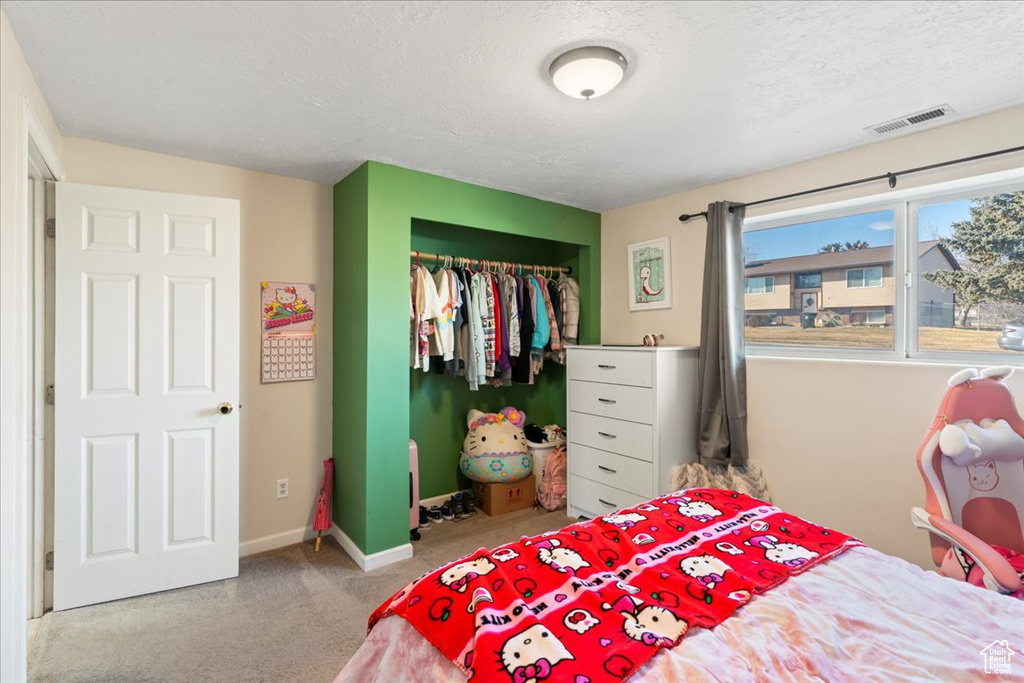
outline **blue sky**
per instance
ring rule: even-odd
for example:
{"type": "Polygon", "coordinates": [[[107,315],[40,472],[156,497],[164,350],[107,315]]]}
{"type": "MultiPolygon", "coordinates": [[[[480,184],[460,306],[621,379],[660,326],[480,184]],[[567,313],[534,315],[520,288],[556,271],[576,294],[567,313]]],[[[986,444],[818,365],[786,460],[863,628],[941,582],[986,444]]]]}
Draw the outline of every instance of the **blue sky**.
{"type": "MultiPolygon", "coordinates": [[[[787,227],[746,233],[744,239],[749,259],[763,260],[818,253],[819,248],[828,243],[863,240],[873,246],[891,246],[893,242],[893,211],[880,211],[841,218],[799,224],[787,227]]],[[[929,205],[919,209],[919,239],[927,240],[950,235],[952,222],[969,218],[970,199],[929,205]]]]}

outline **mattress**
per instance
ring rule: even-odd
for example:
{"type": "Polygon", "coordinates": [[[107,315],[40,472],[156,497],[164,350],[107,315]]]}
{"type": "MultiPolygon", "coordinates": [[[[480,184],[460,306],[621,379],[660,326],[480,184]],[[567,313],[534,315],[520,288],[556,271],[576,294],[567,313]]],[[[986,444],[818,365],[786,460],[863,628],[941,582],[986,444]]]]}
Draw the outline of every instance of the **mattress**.
{"type": "MultiPolygon", "coordinates": [[[[856,547],[753,599],[713,630],[694,628],[675,649],[661,650],[629,680],[650,683],[677,681],[976,681],[988,678],[984,649],[993,643],[1005,641],[1014,652],[1021,653],[1011,664],[1011,675],[996,680],[1024,680],[1024,602],[943,577],[867,547],[856,547]]],[[[391,616],[378,623],[338,677],[337,682],[464,681],[467,677],[403,619],[391,616]]]]}

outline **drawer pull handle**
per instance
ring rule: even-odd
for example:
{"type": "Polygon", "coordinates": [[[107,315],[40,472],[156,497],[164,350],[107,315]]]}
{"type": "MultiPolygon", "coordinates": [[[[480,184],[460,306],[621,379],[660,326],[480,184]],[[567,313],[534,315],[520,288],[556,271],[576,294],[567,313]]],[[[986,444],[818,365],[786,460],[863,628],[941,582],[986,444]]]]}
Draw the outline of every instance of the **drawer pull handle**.
{"type": "Polygon", "coordinates": [[[598,465],[598,469],[602,470],[602,471],[614,474],[618,472],[617,471],[613,469],[605,467],[605,466],[598,465]]]}
{"type": "Polygon", "coordinates": [[[599,435],[605,438],[612,439],[613,439],[618,437],[616,435],[598,431],[598,435],[599,435]]]}
{"type": "Polygon", "coordinates": [[[618,507],[614,504],[599,498],[599,502],[610,508],[615,508],[618,507]]]}
{"type": "Polygon", "coordinates": [[[598,401],[601,403],[612,405],[616,404],[618,402],[615,400],[603,398],[598,398],[598,401]]]}
{"type": "Polygon", "coordinates": [[[613,365],[603,364],[598,364],[597,368],[606,369],[616,369],[617,366],[613,365]]]}

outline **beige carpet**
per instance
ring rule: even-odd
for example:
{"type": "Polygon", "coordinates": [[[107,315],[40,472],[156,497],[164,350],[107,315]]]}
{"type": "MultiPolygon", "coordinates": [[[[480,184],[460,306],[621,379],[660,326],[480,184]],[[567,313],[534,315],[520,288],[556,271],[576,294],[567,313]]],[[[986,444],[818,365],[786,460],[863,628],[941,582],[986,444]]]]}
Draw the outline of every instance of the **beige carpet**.
{"type": "Polygon", "coordinates": [[[363,574],[331,538],[326,539],[321,553],[314,553],[311,541],[241,559],[239,578],[46,615],[29,657],[30,681],[79,682],[137,682],[212,681],[331,682],[362,642],[367,618],[373,609],[408,582],[432,568],[481,547],[490,547],[564,526],[572,521],[562,513],[527,510],[493,518],[480,514],[462,521],[433,524],[414,545],[414,558],[363,574]]]}

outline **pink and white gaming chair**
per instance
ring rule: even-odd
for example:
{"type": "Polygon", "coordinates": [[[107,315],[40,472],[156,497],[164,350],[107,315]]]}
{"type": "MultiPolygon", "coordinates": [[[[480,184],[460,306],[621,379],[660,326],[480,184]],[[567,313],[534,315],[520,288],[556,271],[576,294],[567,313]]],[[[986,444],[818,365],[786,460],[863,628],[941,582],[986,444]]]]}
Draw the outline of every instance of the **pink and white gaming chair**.
{"type": "Polygon", "coordinates": [[[975,561],[974,574],[981,570],[980,582],[987,588],[1011,594],[1021,589],[1021,578],[1004,556],[991,547],[995,544],[1024,555],[1024,420],[1017,411],[1011,391],[1002,380],[1013,372],[1008,366],[981,370],[967,369],[953,376],[918,453],[917,462],[925,482],[926,508],[913,508],[911,516],[913,525],[931,532],[932,558],[943,575],[964,579],[972,567],[964,553],[975,561]],[[978,426],[991,427],[996,420],[1005,420],[1000,435],[987,445],[988,432],[978,426]],[[963,449],[950,446],[950,436],[963,438],[963,449]],[[964,436],[968,432],[977,435],[980,447],[964,436]],[[957,429],[956,422],[968,431],[957,429]]]}

